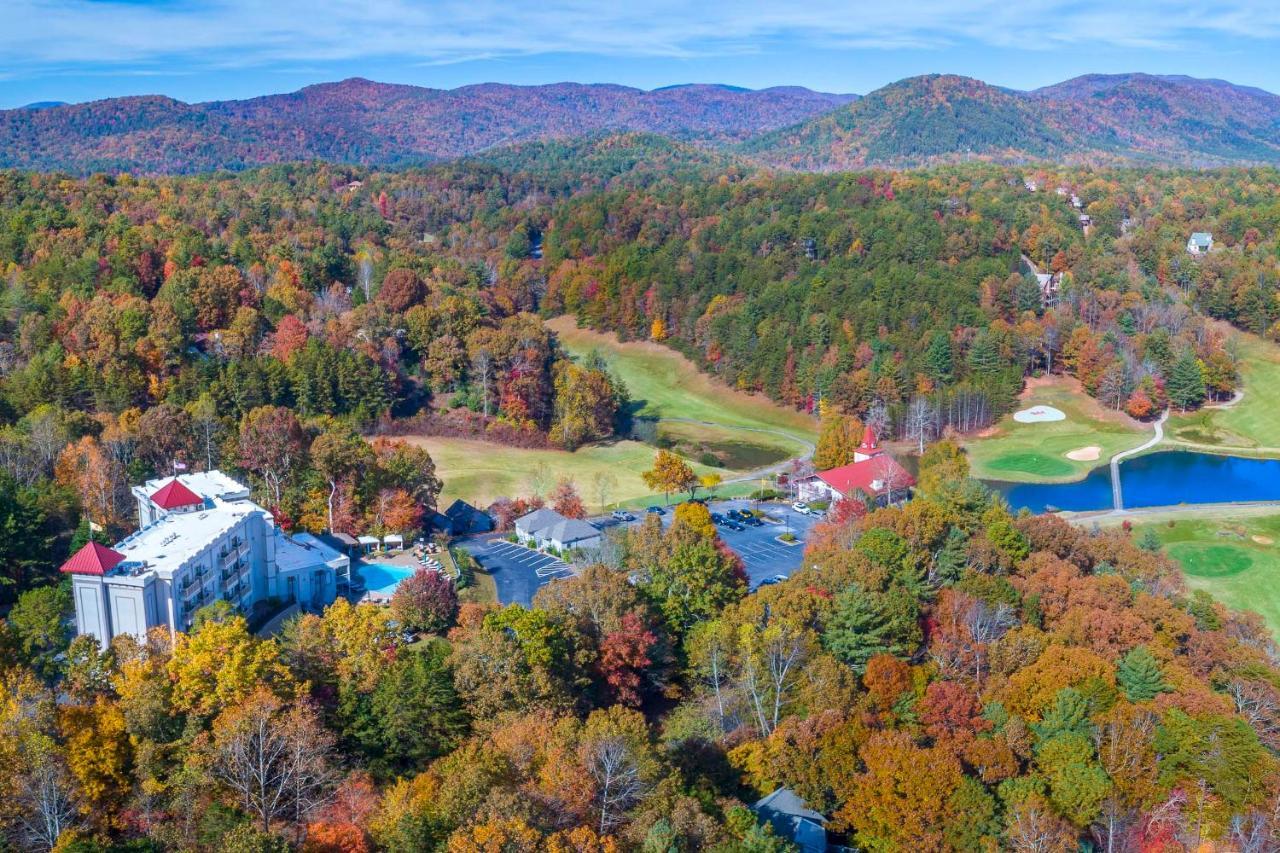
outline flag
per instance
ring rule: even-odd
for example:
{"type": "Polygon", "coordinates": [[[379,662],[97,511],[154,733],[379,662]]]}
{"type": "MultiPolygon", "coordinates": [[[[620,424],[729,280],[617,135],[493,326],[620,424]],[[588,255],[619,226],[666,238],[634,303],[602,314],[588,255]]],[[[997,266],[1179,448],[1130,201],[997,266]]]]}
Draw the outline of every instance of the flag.
{"type": "Polygon", "coordinates": [[[183,471],[187,470],[188,465],[187,467],[186,463],[174,459],[173,466],[174,471],[183,471]]]}

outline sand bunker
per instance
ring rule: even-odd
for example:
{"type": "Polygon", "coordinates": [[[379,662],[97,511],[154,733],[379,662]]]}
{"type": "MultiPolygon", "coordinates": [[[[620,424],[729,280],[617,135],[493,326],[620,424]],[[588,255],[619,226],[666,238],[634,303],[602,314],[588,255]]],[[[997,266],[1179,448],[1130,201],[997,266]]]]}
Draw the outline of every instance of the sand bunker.
{"type": "Polygon", "coordinates": [[[1256,535],[1251,536],[1251,538],[1256,544],[1265,545],[1272,545],[1274,541],[1271,537],[1256,535]]]}
{"type": "Polygon", "coordinates": [[[1068,459],[1075,461],[1095,461],[1099,458],[1101,449],[1099,446],[1088,446],[1070,451],[1065,454],[1068,459]]]}
{"type": "Polygon", "coordinates": [[[1021,423],[1030,423],[1056,421],[1064,420],[1066,416],[1061,410],[1051,406],[1036,406],[1016,412],[1013,416],[1014,420],[1021,423]]]}

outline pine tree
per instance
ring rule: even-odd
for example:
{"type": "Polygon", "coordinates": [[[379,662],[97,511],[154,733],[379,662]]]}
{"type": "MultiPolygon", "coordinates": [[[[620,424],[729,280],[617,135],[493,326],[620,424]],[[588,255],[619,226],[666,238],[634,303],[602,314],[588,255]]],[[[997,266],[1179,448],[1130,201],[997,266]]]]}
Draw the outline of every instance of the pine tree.
{"type": "Polygon", "coordinates": [[[1166,391],[1170,402],[1185,411],[1196,407],[1205,399],[1206,389],[1201,365],[1194,352],[1188,348],[1179,357],[1172,367],[1167,379],[1166,391]]]}
{"type": "Polygon", "coordinates": [[[925,355],[926,372],[937,384],[946,384],[951,382],[953,377],[953,354],[949,336],[943,331],[939,330],[934,332],[925,355]]]}
{"type": "Polygon", "coordinates": [[[829,651],[860,674],[865,670],[867,662],[877,654],[888,654],[905,659],[914,653],[923,639],[919,623],[919,605],[915,596],[901,586],[893,584],[883,593],[867,592],[854,583],[838,597],[823,639],[829,651]]]}
{"type": "Polygon", "coordinates": [[[1136,702],[1149,701],[1159,694],[1168,690],[1159,663],[1145,646],[1137,646],[1121,659],[1117,672],[1117,679],[1123,691],[1130,700],[1136,702]]]}
{"type": "Polygon", "coordinates": [[[954,583],[959,579],[967,564],[967,535],[958,527],[952,527],[934,560],[933,577],[936,583],[943,585],[948,585],[954,583]]]}
{"type": "Polygon", "coordinates": [[[1003,366],[997,344],[989,333],[981,333],[975,338],[968,355],[969,366],[975,374],[981,377],[991,376],[999,372],[1003,366]]]}

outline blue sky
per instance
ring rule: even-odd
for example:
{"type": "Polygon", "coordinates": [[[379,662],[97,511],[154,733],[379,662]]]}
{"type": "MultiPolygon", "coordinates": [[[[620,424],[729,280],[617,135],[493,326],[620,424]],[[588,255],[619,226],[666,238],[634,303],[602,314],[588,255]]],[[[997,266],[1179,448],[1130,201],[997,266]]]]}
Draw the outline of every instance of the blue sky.
{"type": "Polygon", "coordinates": [[[445,88],[486,81],[532,84],[565,81],[618,83],[647,88],[686,82],[718,82],[751,87],[801,85],[828,91],[863,93],[906,76],[932,72],[961,73],[1013,88],[1033,88],[1084,73],[1138,71],[1222,78],[1280,93],[1280,3],[1275,0],[1225,0],[1215,3],[1156,0],[907,0],[901,2],[757,0],[352,0],[0,0],[0,108],[44,100],[80,101],[119,95],[160,93],[188,101],[248,97],[351,76],[445,88]]]}

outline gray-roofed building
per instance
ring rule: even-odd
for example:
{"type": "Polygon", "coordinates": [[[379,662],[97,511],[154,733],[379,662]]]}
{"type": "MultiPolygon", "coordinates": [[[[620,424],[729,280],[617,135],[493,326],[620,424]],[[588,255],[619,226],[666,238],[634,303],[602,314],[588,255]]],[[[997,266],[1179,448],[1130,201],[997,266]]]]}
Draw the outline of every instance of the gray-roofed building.
{"type": "Polygon", "coordinates": [[[1213,238],[1211,234],[1207,232],[1194,232],[1190,237],[1187,244],[1186,249],[1189,254],[1198,256],[1209,253],[1212,249],[1213,245],[1213,238]]]}
{"type": "Polygon", "coordinates": [[[552,509],[544,507],[519,518],[515,523],[516,536],[524,543],[541,548],[549,547],[561,551],[598,547],[601,542],[601,533],[596,527],[584,521],[568,518],[552,509]]]}
{"type": "Polygon", "coordinates": [[[778,837],[792,841],[805,853],[825,853],[827,846],[825,824],[826,820],[823,815],[809,808],[801,798],[788,788],[779,788],[753,805],[752,810],[760,821],[769,823],[778,837]]]}
{"type": "Polygon", "coordinates": [[[494,526],[492,518],[489,514],[458,498],[442,513],[435,513],[431,519],[431,526],[436,529],[449,535],[458,536],[492,531],[494,526]]]}

